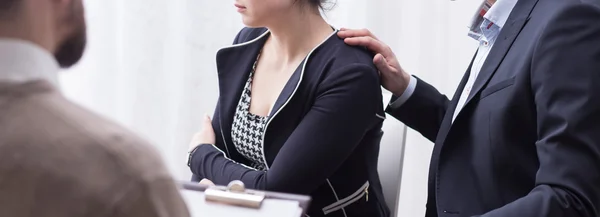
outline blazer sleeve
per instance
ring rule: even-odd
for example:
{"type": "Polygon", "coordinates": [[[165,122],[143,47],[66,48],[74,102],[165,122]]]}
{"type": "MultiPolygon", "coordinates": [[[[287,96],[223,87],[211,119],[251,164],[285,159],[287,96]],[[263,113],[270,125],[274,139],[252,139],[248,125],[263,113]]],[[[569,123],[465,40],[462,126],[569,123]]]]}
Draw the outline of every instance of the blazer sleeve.
{"type": "Polygon", "coordinates": [[[308,194],[312,192],[334,173],[351,154],[372,125],[381,120],[376,117],[377,112],[381,110],[381,92],[378,74],[373,67],[360,64],[353,64],[332,72],[320,84],[315,102],[278,153],[268,171],[257,171],[247,168],[228,159],[222,153],[213,146],[207,144],[201,145],[192,158],[192,169],[194,173],[207,178],[219,185],[225,185],[234,180],[240,180],[249,188],[254,189],[304,194],[308,194]]]}
{"type": "MultiPolygon", "coordinates": [[[[212,125],[214,132],[215,130],[215,135],[220,135],[220,126],[218,122],[219,118],[219,103],[217,103],[214,113],[212,117],[212,125]]],[[[235,37],[232,44],[237,44],[242,43],[243,37],[244,39],[247,34],[248,28],[243,28],[235,37]]],[[[215,145],[222,150],[226,148],[223,141],[221,137],[217,136],[214,138],[216,139],[216,143],[215,145]]],[[[192,173],[191,181],[194,182],[200,182],[204,177],[197,175],[199,174],[192,173]]]]}
{"type": "MultiPolygon", "coordinates": [[[[436,138],[450,101],[446,96],[442,94],[434,87],[415,76],[417,80],[415,89],[410,98],[400,106],[396,108],[389,106],[387,107],[386,112],[421,134],[428,139],[433,142],[436,138]]],[[[395,101],[397,97],[393,97],[391,102],[395,101]]]]}
{"type": "Polygon", "coordinates": [[[549,22],[537,43],[532,60],[531,85],[534,94],[537,114],[538,138],[536,144],[539,161],[539,169],[536,176],[536,185],[529,194],[503,207],[482,215],[484,217],[506,217],[510,216],[531,217],[595,217],[600,215],[600,24],[600,7],[580,4],[564,9],[549,22]]]}

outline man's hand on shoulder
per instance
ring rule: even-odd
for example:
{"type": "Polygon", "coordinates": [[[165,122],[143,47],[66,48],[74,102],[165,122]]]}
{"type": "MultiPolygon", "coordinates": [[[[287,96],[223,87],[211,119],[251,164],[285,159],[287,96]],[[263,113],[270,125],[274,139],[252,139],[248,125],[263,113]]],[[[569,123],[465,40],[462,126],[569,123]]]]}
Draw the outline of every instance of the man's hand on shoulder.
{"type": "Polygon", "coordinates": [[[338,34],[339,37],[344,38],[345,43],[355,46],[364,46],[376,54],[373,60],[379,71],[383,87],[397,96],[402,95],[407,88],[410,80],[410,75],[402,69],[395,55],[389,46],[388,46],[375,37],[368,29],[362,29],[358,30],[341,28],[338,34]]]}

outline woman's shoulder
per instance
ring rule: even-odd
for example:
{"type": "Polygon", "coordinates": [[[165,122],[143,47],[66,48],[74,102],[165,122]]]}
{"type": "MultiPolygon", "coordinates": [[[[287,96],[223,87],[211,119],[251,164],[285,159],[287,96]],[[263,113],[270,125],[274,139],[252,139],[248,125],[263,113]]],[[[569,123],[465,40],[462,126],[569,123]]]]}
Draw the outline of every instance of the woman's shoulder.
{"type": "Polygon", "coordinates": [[[337,32],[333,32],[331,36],[324,41],[309,54],[308,61],[306,67],[306,76],[307,80],[315,79],[319,86],[326,89],[341,86],[365,89],[380,90],[380,80],[377,68],[373,62],[374,55],[365,48],[361,47],[347,45],[342,38],[337,37],[337,32]]]}
{"type": "Polygon", "coordinates": [[[351,46],[345,43],[343,39],[337,36],[336,32],[335,32],[315,50],[312,58],[317,59],[317,61],[323,63],[317,65],[327,65],[329,69],[335,70],[335,69],[352,67],[367,68],[372,69],[372,71],[377,72],[376,67],[373,62],[374,54],[364,47],[355,46],[351,46]]]}

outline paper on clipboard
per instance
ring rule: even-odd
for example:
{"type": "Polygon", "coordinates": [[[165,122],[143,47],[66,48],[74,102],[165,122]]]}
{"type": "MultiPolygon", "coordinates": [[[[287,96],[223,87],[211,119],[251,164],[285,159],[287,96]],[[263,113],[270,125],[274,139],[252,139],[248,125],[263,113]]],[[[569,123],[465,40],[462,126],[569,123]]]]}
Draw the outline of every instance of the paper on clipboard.
{"type": "Polygon", "coordinates": [[[182,189],[180,191],[184,199],[192,217],[217,217],[221,216],[226,217],[234,216],[247,217],[300,217],[308,207],[310,202],[310,196],[288,194],[282,193],[246,190],[242,182],[237,180],[232,182],[227,186],[205,186],[192,183],[181,183],[182,189]]]}
{"type": "Polygon", "coordinates": [[[187,190],[183,190],[182,195],[187,205],[191,215],[191,217],[229,217],[233,216],[248,217],[297,217],[301,216],[302,210],[299,206],[299,202],[295,201],[268,199],[264,199],[261,209],[256,209],[237,206],[233,206],[205,201],[205,195],[201,192],[187,190]]]}

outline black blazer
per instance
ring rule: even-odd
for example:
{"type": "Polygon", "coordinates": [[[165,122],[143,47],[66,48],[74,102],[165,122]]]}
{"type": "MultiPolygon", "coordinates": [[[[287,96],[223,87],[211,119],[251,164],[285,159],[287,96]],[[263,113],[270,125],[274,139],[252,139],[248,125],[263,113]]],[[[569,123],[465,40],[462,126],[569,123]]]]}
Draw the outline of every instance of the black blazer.
{"type": "Polygon", "coordinates": [[[313,197],[308,216],[389,216],[389,211],[385,204],[377,171],[377,163],[384,111],[378,73],[372,62],[373,56],[365,49],[347,46],[335,33],[312,51],[292,75],[276,102],[269,117],[263,142],[267,171],[257,171],[245,165],[249,165],[248,160],[237,152],[231,138],[231,129],[235,110],[254,61],[269,35],[267,29],[244,28],[237,36],[232,46],[218,50],[217,61],[220,97],[212,121],[217,136],[216,148],[211,145],[201,145],[192,157],[191,166],[194,182],[206,177],[219,185],[225,185],[234,180],[242,180],[247,188],[309,195],[313,197]]]}
{"type": "Polygon", "coordinates": [[[594,217],[600,216],[600,8],[597,0],[519,0],[508,19],[481,70],[465,105],[452,124],[452,119],[459,96],[466,83],[469,70],[462,80],[456,93],[451,101],[426,82],[419,80],[412,96],[398,109],[388,108],[387,112],[421,133],[435,144],[430,167],[426,216],[460,217],[467,216],[504,217],[594,217]]]}

